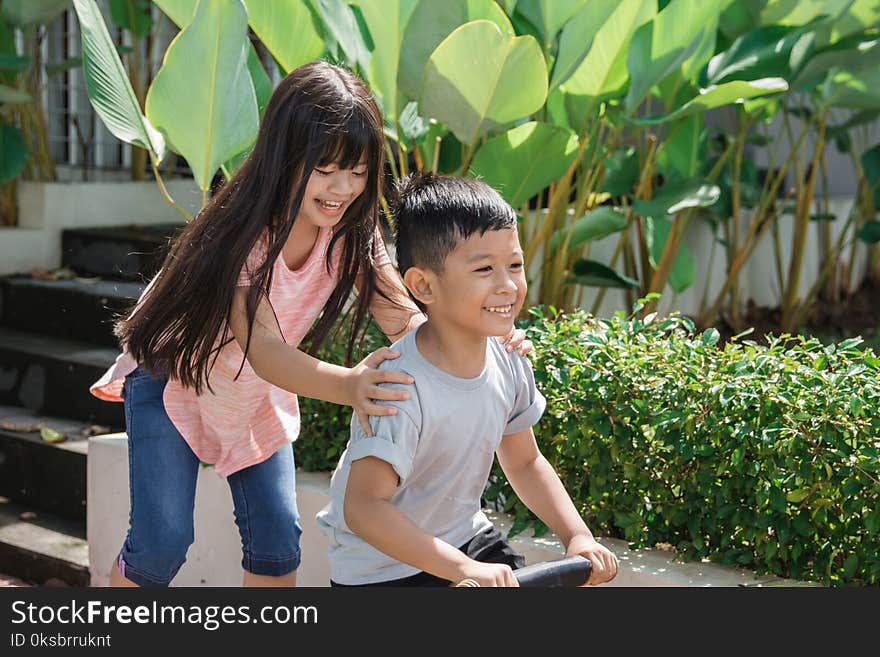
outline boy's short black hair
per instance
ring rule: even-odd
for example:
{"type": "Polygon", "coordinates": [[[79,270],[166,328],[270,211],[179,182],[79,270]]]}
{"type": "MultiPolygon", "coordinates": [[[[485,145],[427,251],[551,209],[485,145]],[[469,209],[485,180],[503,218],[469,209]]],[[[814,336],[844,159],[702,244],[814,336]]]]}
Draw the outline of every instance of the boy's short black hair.
{"type": "Polygon", "coordinates": [[[515,228],[517,224],[515,211],[493,188],[478,179],[440,175],[429,172],[412,174],[400,181],[393,215],[396,235],[395,244],[399,270],[402,276],[412,266],[424,267],[442,274],[446,257],[455,249],[459,242],[478,232],[482,235],[487,231],[515,228]]]}

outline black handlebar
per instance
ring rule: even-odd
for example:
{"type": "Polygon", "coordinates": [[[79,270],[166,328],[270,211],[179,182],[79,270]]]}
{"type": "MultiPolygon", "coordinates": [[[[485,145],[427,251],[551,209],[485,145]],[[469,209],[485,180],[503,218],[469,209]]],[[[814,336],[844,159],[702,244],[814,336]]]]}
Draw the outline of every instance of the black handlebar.
{"type": "Polygon", "coordinates": [[[557,560],[538,563],[513,571],[521,587],[577,587],[586,583],[590,578],[592,567],[590,560],[578,555],[557,560]]]}

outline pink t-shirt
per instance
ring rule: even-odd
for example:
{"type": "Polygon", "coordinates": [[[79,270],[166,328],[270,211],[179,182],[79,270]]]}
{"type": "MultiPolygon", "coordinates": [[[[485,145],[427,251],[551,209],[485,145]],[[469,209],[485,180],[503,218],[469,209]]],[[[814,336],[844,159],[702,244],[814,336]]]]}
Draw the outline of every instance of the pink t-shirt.
{"type": "MultiPolygon", "coordinates": [[[[213,393],[206,389],[199,395],[172,379],[168,380],[163,397],[166,411],[175,426],[201,461],[214,464],[217,474],[225,476],[266,459],[283,445],[296,439],[301,428],[297,396],[261,379],[246,360],[239,376],[234,378],[242,364],[243,352],[234,338],[222,350],[208,377],[213,393]]],[[[329,276],[326,267],[326,254],[333,231],[323,227],[307,260],[296,270],[290,270],[280,255],[275,262],[269,297],[286,342],[297,347],[322,310],[337,283],[342,244],[336,242],[329,276]]],[[[123,350],[113,365],[90,389],[95,396],[108,401],[120,401],[124,377],[136,368],[137,364],[127,350],[123,350]]],[[[267,245],[265,237],[255,245],[239,277],[238,286],[250,285],[249,271],[255,270],[265,256],[267,245]]],[[[376,266],[388,262],[385,248],[379,248],[376,266]]]]}

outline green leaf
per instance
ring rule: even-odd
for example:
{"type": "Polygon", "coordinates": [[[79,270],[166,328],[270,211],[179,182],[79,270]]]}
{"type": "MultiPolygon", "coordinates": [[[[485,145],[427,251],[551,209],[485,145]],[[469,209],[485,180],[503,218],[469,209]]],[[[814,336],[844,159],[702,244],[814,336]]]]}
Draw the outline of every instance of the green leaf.
{"type": "Polygon", "coordinates": [[[40,430],[42,440],[49,443],[55,444],[63,442],[67,439],[66,435],[56,430],[46,427],[42,427],[40,430]]]}
{"type": "Polygon", "coordinates": [[[315,0],[315,6],[321,17],[324,26],[328,34],[325,40],[329,42],[335,41],[343,52],[345,61],[349,67],[354,68],[358,67],[363,71],[368,70],[370,53],[351,7],[342,0],[315,0]]]}
{"type": "Polygon", "coordinates": [[[74,6],[79,20],[82,41],[83,69],[89,100],[109,131],[120,140],[139,146],[149,151],[156,160],[162,160],[165,152],[165,142],[163,137],[143,114],[100,12],[94,0],[74,0],[74,6]]]}
{"type": "Polygon", "coordinates": [[[750,81],[735,81],[701,89],[699,95],[691,99],[669,114],[643,117],[628,117],[627,120],[637,125],[656,125],[704,111],[728,105],[741,103],[748,99],[784,92],[789,88],[787,82],[781,78],[767,78],[750,81]]]}
{"type": "Polygon", "coordinates": [[[858,568],[859,558],[857,554],[849,554],[844,561],[843,568],[844,576],[848,579],[853,578],[858,568]]]}
{"type": "Polygon", "coordinates": [[[822,85],[820,101],[821,105],[861,110],[874,110],[880,108],[880,66],[855,73],[847,70],[840,71],[832,76],[829,81],[822,85]]]}
{"type": "Polygon", "coordinates": [[[697,179],[692,179],[663,185],[651,200],[634,199],[633,202],[636,212],[643,217],[653,217],[657,218],[675,214],[684,209],[696,207],[708,207],[714,204],[720,197],[720,188],[716,185],[697,179]]]}
{"type": "Polygon", "coordinates": [[[713,328],[709,328],[701,334],[701,341],[703,346],[710,347],[715,346],[718,342],[720,338],[720,334],[717,329],[713,328]]]}
{"type": "Polygon", "coordinates": [[[474,20],[484,19],[495,23],[505,35],[511,37],[515,36],[514,29],[508,18],[498,5],[490,0],[445,0],[441,2],[427,0],[418,3],[414,9],[406,26],[400,48],[401,55],[398,77],[400,88],[412,98],[419,98],[426,65],[433,51],[447,36],[460,26],[474,20]]]}
{"type": "Polygon", "coordinates": [[[702,86],[715,85],[736,80],[753,80],[765,78],[781,78],[790,81],[795,78],[815,50],[813,29],[813,25],[794,27],[775,25],[767,25],[748,32],[740,37],[725,51],[716,55],[709,61],[704,77],[701,81],[702,86]]]}
{"type": "Polygon", "coordinates": [[[862,225],[857,234],[858,238],[862,241],[870,244],[874,244],[880,242],[880,221],[873,220],[867,222],[862,225]]]}
{"type": "Polygon", "coordinates": [[[195,13],[198,0],[153,0],[154,3],[181,29],[187,26],[192,19],[195,13]]]}
{"type": "Polygon", "coordinates": [[[68,6],[68,0],[3,0],[0,12],[5,19],[15,27],[23,27],[34,24],[45,24],[49,22],[68,6]]]}
{"type": "Polygon", "coordinates": [[[601,186],[602,190],[613,196],[618,196],[630,193],[639,178],[639,154],[633,147],[622,147],[614,151],[604,162],[606,171],[601,186]]]}
{"type": "Polygon", "coordinates": [[[626,225],[625,215],[614,208],[607,206],[600,206],[574,222],[570,228],[563,228],[556,231],[553,235],[550,242],[550,253],[554,253],[568,236],[568,249],[574,249],[588,242],[598,240],[624,229],[626,225]]]}
{"type": "Polygon", "coordinates": [[[657,165],[667,178],[692,178],[700,172],[701,165],[706,160],[707,142],[707,129],[700,115],[691,115],[669,128],[668,135],[658,155],[657,165]]]}
{"type": "MultiPolygon", "coordinates": [[[[628,55],[627,62],[631,83],[625,102],[626,110],[634,112],[651,89],[668,77],[673,75],[687,79],[706,62],[713,52],[715,32],[720,9],[718,2],[703,0],[673,0],[650,22],[639,27],[633,36],[628,55]],[[685,64],[693,56],[694,61],[682,70],[685,64]]],[[[673,97],[661,97],[666,104],[672,103],[673,97]]]]}
{"type": "Polygon", "coordinates": [[[880,35],[876,29],[868,33],[851,35],[843,40],[816,52],[806,63],[791,84],[792,91],[809,91],[824,79],[831,70],[844,70],[852,74],[868,68],[876,67],[880,62],[880,35]]]}
{"type": "Polygon", "coordinates": [[[794,490],[790,491],[786,496],[787,501],[795,504],[799,504],[806,498],[810,491],[807,487],[794,490]]]}
{"type": "Polygon", "coordinates": [[[592,47],[594,38],[616,8],[618,3],[614,2],[601,2],[589,1],[584,4],[564,26],[560,35],[558,52],[553,68],[550,85],[550,91],[554,90],[568,79],[578,68],[592,47]]]}
{"type": "Polygon", "coordinates": [[[592,260],[583,259],[576,261],[573,267],[573,276],[566,282],[595,287],[628,288],[638,287],[638,281],[617,273],[607,266],[592,260]]]}
{"type": "Polygon", "coordinates": [[[153,21],[149,12],[150,2],[146,0],[110,0],[110,6],[111,18],[116,25],[131,32],[138,38],[142,38],[149,34],[153,21]]]}
{"type": "Polygon", "coordinates": [[[324,42],[316,27],[310,10],[303,0],[287,0],[283,2],[267,2],[263,0],[245,0],[248,24],[273,56],[285,73],[289,72],[302,65],[317,59],[324,52],[324,42]]]}
{"type": "Polygon", "coordinates": [[[488,184],[500,192],[506,201],[515,208],[519,208],[531,198],[563,175],[574,160],[578,147],[577,136],[563,128],[544,123],[531,121],[523,124],[490,139],[477,151],[470,168],[471,173],[480,177],[488,184]]]}
{"type": "Polygon", "coordinates": [[[571,124],[580,132],[598,109],[599,103],[609,99],[621,97],[625,92],[629,77],[627,69],[627,55],[633,35],[638,27],[649,21],[656,15],[657,7],[655,0],[623,0],[616,3],[616,7],[595,35],[591,48],[580,64],[560,88],[566,95],[566,104],[571,124]]]}
{"type": "Polygon", "coordinates": [[[771,487],[769,497],[770,507],[777,512],[784,512],[786,508],[786,502],[785,495],[780,488],[774,486],[771,487]]]}
{"type": "Polygon", "coordinates": [[[587,0],[518,0],[517,11],[537,27],[542,37],[542,48],[545,52],[549,51],[555,40],[556,35],[573,15],[583,7],[587,0]]]}
{"type": "Polygon", "coordinates": [[[258,119],[256,99],[252,80],[247,71],[247,16],[241,0],[214,0],[208,3],[200,2],[192,21],[180,33],[166,51],[164,62],[149,90],[146,103],[147,115],[156,126],[166,134],[174,149],[186,159],[201,190],[207,190],[214,175],[223,163],[245,150],[256,138],[258,119]]]}
{"type": "MultiPolygon", "coordinates": [[[[418,0],[360,0],[359,6],[374,46],[371,56],[367,73],[368,82],[382,110],[386,120],[392,124],[396,123],[398,114],[402,104],[398,89],[398,73],[402,54],[401,47],[406,28],[418,0]]],[[[425,105],[420,103],[423,115],[425,115],[425,105]]]]}
{"type": "Polygon", "coordinates": [[[424,112],[445,123],[463,144],[472,145],[489,130],[528,116],[542,107],[547,95],[546,65],[538,43],[531,36],[517,37],[506,36],[494,23],[483,19],[465,24],[453,31],[433,52],[426,67],[420,105],[424,112]]]}
{"type": "Polygon", "coordinates": [[[16,126],[7,124],[0,124],[0,171],[0,184],[4,184],[16,178],[22,171],[30,155],[30,151],[26,147],[16,126]]]}

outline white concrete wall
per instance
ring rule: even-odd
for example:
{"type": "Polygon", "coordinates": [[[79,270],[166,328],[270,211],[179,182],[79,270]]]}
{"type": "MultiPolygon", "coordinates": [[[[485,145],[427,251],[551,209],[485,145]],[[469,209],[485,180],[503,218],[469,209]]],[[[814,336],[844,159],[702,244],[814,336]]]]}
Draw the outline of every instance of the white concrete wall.
{"type": "MultiPolygon", "coordinates": [[[[127,528],[129,508],[127,441],[125,433],[90,438],[88,453],[87,506],[87,533],[92,586],[107,586],[111,566],[122,545],[127,528]]],[[[241,582],[241,549],[238,531],[234,523],[231,496],[228,486],[211,468],[203,468],[198,479],[195,509],[195,541],[188,554],[188,559],[173,582],[173,586],[239,586],[241,582]]],[[[683,564],[675,562],[670,553],[659,550],[630,551],[624,541],[613,539],[599,539],[619,556],[620,573],[611,586],[771,586],[805,584],[772,577],[756,578],[752,572],[705,562],[683,564]]],[[[329,473],[311,473],[299,471],[297,475],[297,498],[303,526],[302,549],[302,564],[298,572],[298,586],[329,586],[329,569],[326,556],[326,539],[315,523],[315,514],[328,502],[329,473]]],[[[528,564],[560,558],[565,553],[562,545],[553,534],[539,538],[521,534],[511,539],[511,545],[525,556],[528,564]]],[[[486,511],[498,529],[506,533],[511,525],[511,519],[503,514],[486,511]]]]}
{"type": "MultiPolygon", "coordinates": [[[[163,198],[155,180],[141,182],[122,181],[114,182],[43,182],[21,181],[18,188],[19,223],[17,227],[0,229],[0,275],[29,271],[37,267],[55,269],[61,265],[61,234],[64,229],[148,224],[183,223],[185,219],[163,198]]],[[[166,181],[168,192],[176,202],[193,215],[201,207],[201,193],[191,179],[174,179],[166,181]]]]}

